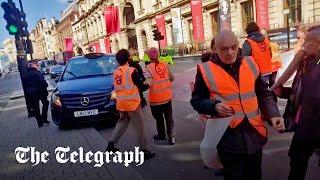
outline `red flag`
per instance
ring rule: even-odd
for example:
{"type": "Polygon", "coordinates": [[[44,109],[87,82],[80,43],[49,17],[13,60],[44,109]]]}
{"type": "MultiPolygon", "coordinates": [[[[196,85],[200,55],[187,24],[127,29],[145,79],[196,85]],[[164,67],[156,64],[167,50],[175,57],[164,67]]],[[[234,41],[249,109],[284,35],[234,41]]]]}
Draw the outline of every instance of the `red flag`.
{"type": "Polygon", "coordinates": [[[105,17],[106,27],[107,35],[114,34],[112,33],[120,32],[119,14],[119,7],[110,6],[106,6],[108,7],[105,7],[104,15],[105,17]]]}
{"type": "Polygon", "coordinates": [[[268,4],[268,0],[256,0],[256,7],[257,19],[257,23],[261,29],[262,28],[268,30],[270,28],[269,25],[269,21],[268,4]]]}
{"type": "Polygon", "coordinates": [[[64,37],[65,47],[65,51],[73,51],[73,42],[72,38],[68,37],[66,37],[65,39],[64,37]]]}
{"type": "Polygon", "coordinates": [[[106,53],[111,53],[111,43],[109,37],[107,37],[103,40],[105,40],[105,45],[106,53]]]}
{"type": "Polygon", "coordinates": [[[158,29],[162,36],[163,34],[164,38],[164,39],[160,41],[160,48],[166,48],[167,46],[166,28],[165,27],[165,19],[164,15],[156,15],[156,25],[158,29]]]}
{"type": "Polygon", "coordinates": [[[201,0],[192,0],[191,3],[192,20],[193,26],[193,33],[195,42],[203,42],[205,41],[204,36],[203,16],[202,15],[202,4],[201,0]]]}

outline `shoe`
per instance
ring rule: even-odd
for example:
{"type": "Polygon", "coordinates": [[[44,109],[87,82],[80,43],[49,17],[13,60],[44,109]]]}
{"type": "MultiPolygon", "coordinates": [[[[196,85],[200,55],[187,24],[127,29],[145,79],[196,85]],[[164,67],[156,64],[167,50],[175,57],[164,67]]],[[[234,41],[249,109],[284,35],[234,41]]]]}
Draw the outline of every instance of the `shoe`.
{"type": "Polygon", "coordinates": [[[224,176],[224,172],[223,168],[218,168],[220,169],[215,169],[214,171],[214,175],[217,176],[224,176]]]}
{"type": "Polygon", "coordinates": [[[168,140],[168,144],[170,145],[174,145],[175,143],[175,138],[174,137],[170,137],[168,140]]]}
{"type": "Polygon", "coordinates": [[[155,155],[156,154],[146,149],[142,150],[143,153],[144,151],[144,159],[147,160],[148,160],[154,157],[155,155]]]}
{"type": "Polygon", "coordinates": [[[50,123],[50,121],[46,120],[44,120],[43,123],[50,123]]]}
{"type": "Polygon", "coordinates": [[[165,136],[154,135],[153,139],[156,140],[167,140],[165,136]]]}
{"type": "Polygon", "coordinates": [[[115,142],[108,142],[108,147],[107,145],[106,151],[110,152],[114,152],[113,153],[120,150],[118,148],[115,148],[114,143],[115,142]]]}
{"type": "Polygon", "coordinates": [[[38,123],[38,127],[41,128],[43,125],[42,121],[41,123],[38,123]]]}

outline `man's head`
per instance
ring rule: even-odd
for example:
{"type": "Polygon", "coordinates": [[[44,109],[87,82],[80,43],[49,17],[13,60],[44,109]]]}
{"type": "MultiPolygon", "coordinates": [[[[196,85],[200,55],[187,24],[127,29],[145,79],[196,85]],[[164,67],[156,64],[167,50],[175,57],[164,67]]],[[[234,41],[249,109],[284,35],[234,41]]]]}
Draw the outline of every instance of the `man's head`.
{"type": "Polygon", "coordinates": [[[148,51],[148,55],[151,61],[153,62],[157,62],[159,57],[159,52],[157,48],[152,47],[152,49],[151,47],[148,51]]]}
{"type": "Polygon", "coordinates": [[[236,60],[239,47],[239,42],[237,37],[232,31],[228,30],[223,30],[225,31],[222,31],[216,36],[215,41],[216,52],[223,63],[227,64],[231,64],[235,62],[236,60]]]}
{"type": "Polygon", "coordinates": [[[29,67],[35,68],[35,69],[39,70],[39,66],[37,61],[35,60],[31,60],[27,63],[29,63],[29,67]]]}
{"type": "Polygon", "coordinates": [[[307,55],[307,56],[311,56],[316,57],[320,55],[320,27],[311,29],[306,33],[305,42],[303,46],[304,49],[307,55]]]}
{"type": "Polygon", "coordinates": [[[254,22],[252,22],[248,24],[246,28],[246,33],[249,34],[255,32],[259,32],[260,30],[259,26],[254,22]]]}
{"type": "Polygon", "coordinates": [[[128,61],[130,57],[130,55],[129,51],[125,49],[123,49],[119,50],[116,54],[116,58],[117,62],[121,65],[125,65],[128,61]]]}

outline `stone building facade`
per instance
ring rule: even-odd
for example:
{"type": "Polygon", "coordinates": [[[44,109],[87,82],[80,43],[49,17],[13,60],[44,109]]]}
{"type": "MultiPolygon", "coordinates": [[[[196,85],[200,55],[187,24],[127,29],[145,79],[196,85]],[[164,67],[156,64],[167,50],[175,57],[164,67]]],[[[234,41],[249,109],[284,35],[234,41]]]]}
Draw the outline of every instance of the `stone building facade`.
{"type": "MultiPolygon", "coordinates": [[[[153,31],[156,27],[155,16],[161,14],[165,16],[165,22],[167,42],[168,47],[177,47],[173,44],[172,29],[172,21],[170,8],[181,7],[182,24],[184,44],[185,47],[194,47],[192,16],[190,4],[190,0],[77,0],[77,4],[79,9],[79,16],[72,24],[74,41],[80,46],[87,49],[92,43],[96,43],[107,37],[110,41],[110,47],[113,54],[121,48],[135,49],[139,52],[139,56],[142,57],[145,49],[152,47],[158,47],[157,42],[153,40],[153,31]],[[106,26],[104,16],[104,10],[106,6],[114,6],[119,7],[120,32],[106,36],[106,26]]],[[[302,24],[307,25],[320,25],[320,0],[297,0],[293,1],[283,0],[268,0],[268,6],[270,33],[277,32],[284,32],[287,26],[287,22],[286,18],[289,17],[289,27],[295,27],[302,24]],[[286,8],[290,8],[288,16],[283,13],[286,8]]],[[[256,21],[256,0],[230,0],[231,16],[231,28],[242,41],[246,38],[245,28],[250,21],[256,21]]],[[[202,6],[203,20],[205,39],[204,48],[208,47],[212,38],[216,35],[219,30],[219,0],[202,0],[202,6]]]]}

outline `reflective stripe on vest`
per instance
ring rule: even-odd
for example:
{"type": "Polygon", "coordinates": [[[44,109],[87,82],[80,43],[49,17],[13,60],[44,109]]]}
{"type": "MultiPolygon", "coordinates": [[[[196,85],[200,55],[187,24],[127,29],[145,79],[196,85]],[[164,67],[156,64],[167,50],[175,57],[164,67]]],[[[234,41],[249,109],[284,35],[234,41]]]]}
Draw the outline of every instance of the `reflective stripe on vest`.
{"type": "Polygon", "coordinates": [[[239,81],[240,87],[233,77],[226,72],[219,66],[210,61],[199,65],[201,73],[206,84],[209,90],[211,99],[219,100],[223,103],[230,106],[234,111],[233,119],[230,124],[230,128],[235,128],[242,122],[245,117],[247,117],[250,123],[261,135],[266,136],[266,129],[263,122],[261,118],[256,95],[255,90],[255,82],[259,75],[259,70],[257,66],[251,57],[247,57],[242,60],[242,63],[239,69],[239,81]]]}
{"type": "Polygon", "coordinates": [[[150,86],[149,93],[149,101],[153,103],[158,103],[166,101],[171,100],[172,96],[172,88],[170,79],[169,70],[168,64],[160,62],[158,63],[152,63],[148,65],[147,66],[148,69],[152,78],[152,82],[150,86]]]}
{"type": "Polygon", "coordinates": [[[251,54],[254,59],[258,65],[260,70],[260,74],[264,74],[272,72],[272,66],[271,62],[272,62],[271,58],[270,45],[269,40],[266,38],[265,37],[263,42],[257,42],[248,38],[247,41],[250,45],[251,49],[251,54]]]}
{"type": "Polygon", "coordinates": [[[136,110],[139,106],[141,101],[138,88],[135,86],[132,80],[131,76],[134,70],[134,68],[130,67],[127,65],[123,66],[119,66],[115,72],[114,75],[114,84],[117,102],[116,103],[117,110],[122,111],[132,111],[136,110]]]}

